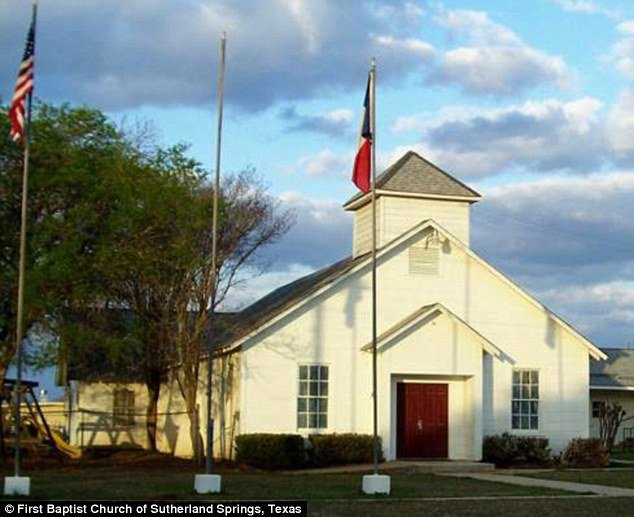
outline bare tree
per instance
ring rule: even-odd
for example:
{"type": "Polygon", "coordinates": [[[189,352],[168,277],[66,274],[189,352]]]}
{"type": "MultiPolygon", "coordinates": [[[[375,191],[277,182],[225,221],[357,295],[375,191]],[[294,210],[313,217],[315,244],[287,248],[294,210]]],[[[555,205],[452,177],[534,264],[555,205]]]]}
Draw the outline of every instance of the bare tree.
{"type": "MultiPolygon", "coordinates": [[[[275,242],[288,231],[294,221],[294,214],[288,210],[281,210],[277,202],[266,194],[265,188],[252,170],[245,170],[224,180],[221,187],[219,206],[220,219],[218,239],[217,271],[212,271],[211,248],[211,226],[203,227],[197,241],[191,246],[198,246],[198,263],[184,278],[180,291],[191,293],[191,298],[181,298],[181,303],[177,309],[177,322],[174,335],[174,347],[177,379],[184,399],[190,422],[190,434],[195,458],[202,460],[202,439],[200,432],[197,395],[201,370],[201,360],[208,351],[209,334],[220,330],[214,324],[213,311],[226,297],[227,293],[248,275],[252,277],[263,272],[266,265],[259,252],[266,246],[275,242]]],[[[213,196],[213,191],[207,188],[200,193],[209,201],[213,196]]]]}
{"type": "Polygon", "coordinates": [[[607,452],[610,452],[614,446],[618,431],[622,423],[633,418],[633,417],[626,418],[626,412],[620,404],[612,401],[606,401],[601,404],[599,411],[599,417],[600,439],[603,446],[607,452]]]}

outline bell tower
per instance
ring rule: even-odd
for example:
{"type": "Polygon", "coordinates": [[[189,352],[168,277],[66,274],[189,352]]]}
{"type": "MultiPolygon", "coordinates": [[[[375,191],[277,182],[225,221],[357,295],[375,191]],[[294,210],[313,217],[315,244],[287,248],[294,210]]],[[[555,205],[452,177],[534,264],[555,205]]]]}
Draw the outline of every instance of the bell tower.
{"type": "MultiPolygon", "coordinates": [[[[470,205],[482,198],[477,192],[442,170],[413,151],[409,151],[376,178],[376,197],[377,247],[380,248],[421,222],[428,219],[433,219],[468,246],[470,237],[470,205]]],[[[354,195],[344,206],[344,210],[354,211],[353,256],[359,256],[371,250],[372,230],[372,220],[371,193],[354,195]]]]}

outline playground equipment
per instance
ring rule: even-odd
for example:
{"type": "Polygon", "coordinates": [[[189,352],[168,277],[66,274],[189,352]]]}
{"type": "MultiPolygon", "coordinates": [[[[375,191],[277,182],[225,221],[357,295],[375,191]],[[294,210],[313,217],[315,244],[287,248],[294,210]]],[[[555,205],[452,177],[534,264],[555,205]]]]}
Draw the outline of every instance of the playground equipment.
{"type": "MultiPolygon", "coordinates": [[[[81,450],[66,443],[60,433],[50,427],[35,395],[34,390],[39,384],[34,381],[28,381],[22,380],[20,384],[22,395],[20,435],[20,448],[30,454],[48,454],[52,452],[62,457],[77,459],[81,457],[81,450]]],[[[16,442],[16,416],[17,412],[16,381],[11,379],[5,379],[0,395],[0,444],[3,455],[7,453],[9,449],[14,450],[16,442]]]]}

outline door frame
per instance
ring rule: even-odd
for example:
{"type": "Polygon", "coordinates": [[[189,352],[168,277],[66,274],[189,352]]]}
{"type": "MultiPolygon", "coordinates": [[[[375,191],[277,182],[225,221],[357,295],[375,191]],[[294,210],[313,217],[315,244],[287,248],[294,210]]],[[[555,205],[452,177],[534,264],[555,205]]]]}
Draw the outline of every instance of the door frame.
{"type": "Polygon", "coordinates": [[[473,374],[459,375],[391,373],[389,377],[389,398],[384,396],[382,406],[386,420],[386,427],[388,431],[384,436],[384,440],[388,459],[397,460],[397,386],[398,382],[417,383],[448,384],[448,452],[447,459],[451,460],[458,459],[462,460],[479,461],[481,457],[482,431],[480,413],[482,387],[478,376],[473,374]],[[467,385],[471,386],[469,397],[465,391],[467,385]],[[465,447],[465,439],[469,444],[465,447]]]}
{"type": "MultiPolygon", "coordinates": [[[[430,384],[448,384],[448,390],[447,438],[447,460],[458,458],[463,459],[456,450],[456,442],[457,436],[454,426],[459,415],[456,414],[456,403],[462,404],[461,385],[472,376],[467,375],[444,375],[432,374],[426,375],[422,374],[417,375],[392,373],[390,377],[389,406],[385,408],[389,411],[389,440],[386,441],[389,459],[397,460],[398,422],[398,403],[397,386],[399,382],[430,384]],[[454,398],[458,391],[458,399],[454,398]]],[[[481,448],[481,443],[477,446],[481,448]]]]}

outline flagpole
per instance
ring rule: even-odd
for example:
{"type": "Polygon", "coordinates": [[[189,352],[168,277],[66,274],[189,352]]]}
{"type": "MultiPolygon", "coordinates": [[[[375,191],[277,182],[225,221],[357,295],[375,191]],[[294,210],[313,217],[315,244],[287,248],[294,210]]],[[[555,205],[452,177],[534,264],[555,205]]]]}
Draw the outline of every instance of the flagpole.
{"type": "MultiPolygon", "coordinates": [[[[224,94],[225,63],[226,45],[227,38],[225,31],[223,32],[220,41],[219,51],[218,80],[218,110],[215,169],[215,179],[213,197],[212,245],[212,271],[214,286],[214,291],[217,284],[216,280],[217,254],[218,203],[219,203],[221,153],[224,94]]],[[[212,470],[213,454],[213,424],[212,399],[213,353],[211,347],[208,351],[207,372],[207,437],[206,474],[211,474],[212,470]]],[[[213,317],[214,308],[212,304],[212,319],[213,317]]],[[[212,299],[215,299],[215,292],[212,299]]]]}
{"type": "MultiPolygon", "coordinates": [[[[20,476],[21,421],[22,383],[23,349],[22,344],[23,336],[25,271],[26,253],[26,245],[28,185],[29,165],[30,130],[32,106],[32,93],[28,92],[27,105],[23,136],[24,142],[23,175],[22,188],[21,213],[18,289],[17,307],[16,336],[16,381],[15,385],[16,399],[15,448],[14,474],[16,478],[20,476]]],[[[35,28],[37,12],[37,2],[33,1],[32,24],[35,28]]]]}
{"type": "Polygon", "coordinates": [[[372,212],[372,357],[373,411],[373,471],[375,475],[378,474],[378,460],[379,456],[378,445],[378,404],[377,381],[377,285],[376,262],[376,251],[377,245],[376,240],[376,138],[375,115],[375,96],[376,88],[375,84],[376,74],[376,60],[373,58],[370,72],[371,76],[371,100],[370,104],[371,114],[370,120],[371,124],[372,151],[371,156],[372,192],[371,196],[372,212]]]}

